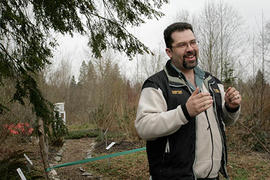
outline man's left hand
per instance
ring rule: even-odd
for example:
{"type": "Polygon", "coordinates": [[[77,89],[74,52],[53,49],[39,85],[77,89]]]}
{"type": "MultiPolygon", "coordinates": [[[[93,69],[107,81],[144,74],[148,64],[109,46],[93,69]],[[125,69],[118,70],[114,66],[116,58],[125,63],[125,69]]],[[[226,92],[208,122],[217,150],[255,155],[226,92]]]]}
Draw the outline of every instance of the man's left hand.
{"type": "Polygon", "coordinates": [[[241,103],[241,101],[242,99],[240,94],[239,91],[237,91],[234,87],[230,87],[226,90],[225,97],[225,102],[228,107],[232,109],[235,109],[239,107],[241,103]]]}

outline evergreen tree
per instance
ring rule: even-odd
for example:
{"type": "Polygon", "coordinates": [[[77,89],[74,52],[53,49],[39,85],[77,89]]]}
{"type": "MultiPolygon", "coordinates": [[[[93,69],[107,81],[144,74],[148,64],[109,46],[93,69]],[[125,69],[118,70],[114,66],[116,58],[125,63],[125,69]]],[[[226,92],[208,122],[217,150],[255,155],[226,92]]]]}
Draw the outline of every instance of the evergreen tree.
{"type": "Polygon", "coordinates": [[[230,63],[227,61],[228,62],[224,62],[223,67],[222,78],[223,76],[223,82],[225,86],[233,86],[233,85],[235,82],[236,77],[234,75],[234,70],[230,63]]]}
{"type": "Polygon", "coordinates": [[[88,68],[87,63],[86,65],[85,61],[83,61],[80,68],[79,81],[78,83],[81,85],[83,85],[86,81],[87,80],[88,68]]]}
{"type": "Polygon", "coordinates": [[[266,83],[264,75],[260,69],[257,71],[257,73],[255,79],[255,86],[258,88],[262,88],[262,86],[266,85],[266,83]]]}
{"type": "Polygon", "coordinates": [[[87,77],[88,81],[91,81],[92,83],[96,83],[95,82],[97,78],[97,74],[94,66],[92,62],[90,60],[88,63],[88,70],[87,77]]]}
{"type": "Polygon", "coordinates": [[[76,81],[74,75],[73,75],[71,79],[70,86],[71,88],[75,88],[76,86],[76,81]]]}
{"type": "MultiPolygon", "coordinates": [[[[126,29],[127,26],[137,26],[144,22],[144,18],[159,18],[163,14],[157,10],[163,3],[167,3],[169,0],[151,0],[147,1],[141,0],[105,0],[103,1],[93,0],[53,1],[41,0],[32,1],[22,0],[0,0],[0,86],[5,86],[2,79],[12,79],[16,84],[16,92],[14,93],[13,100],[18,101],[24,105],[24,98],[28,98],[33,106],[33,109],[37,116],[42,118],[47,125],[52,113],[52,107],[47,106],[49,103],[44,99],[37,85],[35,76],[49,64],[52,56],[52,50],[57,44],[50,32],[54,31],[64,34],[68,33],[72,35],[76,32],[89,35],[89,44],[95,57],[100,57],[103,50],[110,48],[124,52],[130,57],[137,53],[148,52],[148,48],[139,41],[131,34],[126,29]]],[[[3,102],[0,102],[0,113],[3,112],[4,106],[3,102]]]]}

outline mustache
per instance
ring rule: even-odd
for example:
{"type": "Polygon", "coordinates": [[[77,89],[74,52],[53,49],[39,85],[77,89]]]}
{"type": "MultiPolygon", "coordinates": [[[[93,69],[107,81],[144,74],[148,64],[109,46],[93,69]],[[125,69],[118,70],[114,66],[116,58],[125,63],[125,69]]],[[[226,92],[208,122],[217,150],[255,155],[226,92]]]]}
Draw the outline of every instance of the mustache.
{"type": "Polygon", "coordinates": [[[196,56],[197,55],[195,50],[191,51],[186,52],[186,54],[182,57],[186,57],[192,55],[196,56]]]}

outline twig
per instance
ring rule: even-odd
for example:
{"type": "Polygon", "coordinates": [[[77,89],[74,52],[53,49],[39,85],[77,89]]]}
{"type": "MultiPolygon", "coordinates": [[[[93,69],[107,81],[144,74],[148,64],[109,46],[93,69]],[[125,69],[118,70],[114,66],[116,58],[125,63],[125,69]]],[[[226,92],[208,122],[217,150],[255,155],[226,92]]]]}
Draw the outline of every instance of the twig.
{"type": "Polygon", "coordinates": [[[260,139],[247,127],[241,122],[239,122],[239,124],[251,133],[255,138],[258,142],[259,143],[261,144],[264,150],[270,154],[270,151],[260,139]]]}

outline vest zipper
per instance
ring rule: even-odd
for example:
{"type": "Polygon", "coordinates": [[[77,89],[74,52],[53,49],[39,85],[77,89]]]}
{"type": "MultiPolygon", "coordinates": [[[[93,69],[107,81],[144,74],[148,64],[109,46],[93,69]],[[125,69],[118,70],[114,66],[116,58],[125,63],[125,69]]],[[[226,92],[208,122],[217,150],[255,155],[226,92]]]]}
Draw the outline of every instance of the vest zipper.
{"type": "MultiPolygon", "coordinates": [[[[227,163],[226,160],[227,157],[225,151],[225,145],[224,138],[221,131],[220,126],[219,120],[217,114],[216,104],[215,98],[213,98],[214,107],[213,110],[214,108],[214,113],[216,118],[217,124],[218,122],[218,127],[222,142],[222,153],[224,157],[223,159],[226,166],[227,163]]],[[[212,93],[214,97],[214,92],[211,85],[215,84],[214,83],[214,82],[210,83],[209,84],[209,89],[212,93]]],[[[226,167],[223,165],[221,163],[221,167],[222,165],[224,169],[226,175],[228,175],[226,167]]]]}
{"type": "Polygon", "coordinates": [[[214,146],[213,139],[213,135],[210,123],[207,112],[205,109],[205,113],[207,120],[208,124],[208,128],[210,131],[211,143],[212,147],[211,158],[211,167],[209,172],[205,178],[208,178],[212,171],[213,167],[213,160],[214,146]]]}

